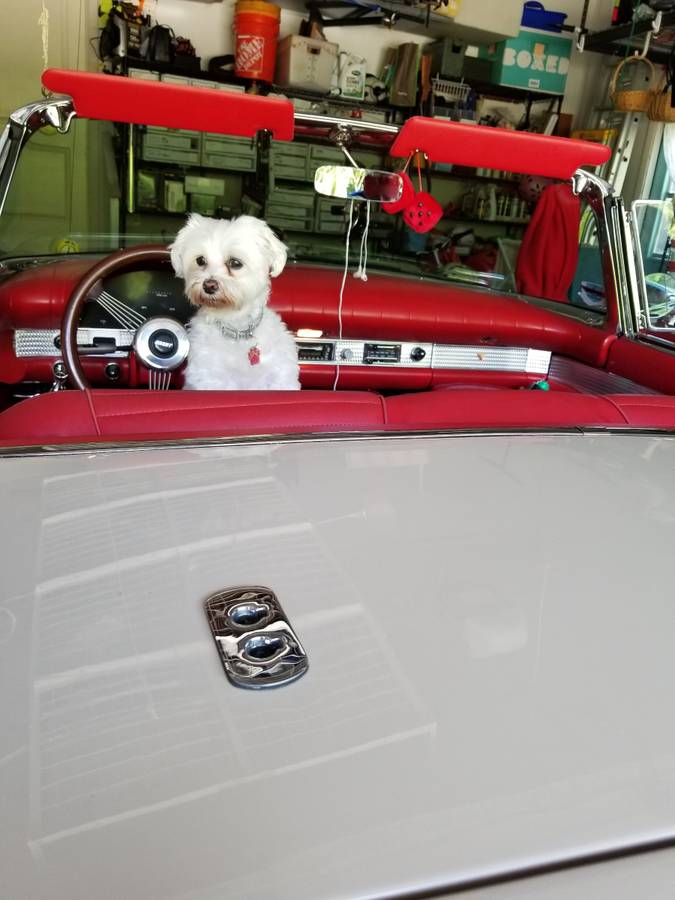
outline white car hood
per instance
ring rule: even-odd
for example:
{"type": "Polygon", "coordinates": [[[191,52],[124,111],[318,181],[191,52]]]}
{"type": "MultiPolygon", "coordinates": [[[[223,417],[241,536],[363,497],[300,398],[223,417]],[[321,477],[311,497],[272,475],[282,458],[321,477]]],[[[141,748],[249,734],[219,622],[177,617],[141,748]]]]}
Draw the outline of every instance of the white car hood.
{"type": "Polygon", "coordinates": [[[672,713],[675,654],[674,548],[675,440],[658,436],[560,435],[317,440],[114,452],[98,451],[0,459],[2,503],[0,638],[0,867],[3,897],[60,900],[185,898],[354,898],[460,883],[474,877],[662,837],[675,831],[675,718],[672,713]],[[204,613],[203,600],[219,589],[251,584],[275,591],[309,656],[309,671],[298,682],[269,691],[241,691],[226,680],[204,613]]]}

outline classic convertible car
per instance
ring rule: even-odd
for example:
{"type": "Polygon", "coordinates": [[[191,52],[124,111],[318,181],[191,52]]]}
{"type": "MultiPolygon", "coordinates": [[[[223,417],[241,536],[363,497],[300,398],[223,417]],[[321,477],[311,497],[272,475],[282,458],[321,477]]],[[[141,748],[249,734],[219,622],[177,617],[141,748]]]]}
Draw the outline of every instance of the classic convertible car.
{"type": "MultiPolygon", "coordinates": [[[[9,899],[374,898],[452,896],[472,898],[671,897],[675,871],[675,722],[668,702],[675,673],[675,604],[671,601],[675,484],[675,359],[669,253],[673,213],[661,204],[639,204],[631,215],[596,171],[608,158],[600,145],[415,117],[399,127],[300,114],[284,99],[53,70],[43,74],[49,96],[13,114],[0,141],[0,446],[0,673],[0,895],[9,899]],[[272,304],[298,338],[301,392],[182,391],[179,345],[190,313],[163,241],[151,241],[130,219],[113,227],[122,188],[139,185],[130,148],[141,142],[160,150],[174,128],[192,154],[200,132],[268,160],[270,180],[295,153],[310,176],[318,163],[380,152],[389,172],[419,157],[436,167],[461,167],[528,175],[532,219],[521,240],[498,238],[495,266],[470,265],[456,241],[451,261],[440,259],[447,234],[422,254],[393,240],[372,245],[367,280],[351,278],[344,254],[344,202],[331,245],[291,227],[305,212],[276,206],[293,191],[273,184],[269,208],[291,250],[289,266],[273,285],[272,304]],[[98,188],[78,196],[71,164],[84,166],[98,188]],[[80,231],[58,232],[66,203],[80,231]],[[152,342],[169,328],[170,354],[152,342]]],[[[350,264],[365,233],[361,198],[350,264]]]]}

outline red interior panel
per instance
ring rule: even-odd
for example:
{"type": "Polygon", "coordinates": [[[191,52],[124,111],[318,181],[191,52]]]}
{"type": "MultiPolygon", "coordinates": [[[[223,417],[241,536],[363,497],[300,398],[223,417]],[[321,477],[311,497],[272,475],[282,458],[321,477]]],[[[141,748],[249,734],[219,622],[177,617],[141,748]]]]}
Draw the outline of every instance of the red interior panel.
{"type": "Polygon", "coordinates": [[[422,151],[434,162],[531,174],[558,179],[568,179],[581,165],[596,166],[605,163],[612,155],[609,147],[589,142],[534,134],[471,124],[448,122],[418,116],[408,119],[395,139],[390,151],[391,156],[405,157],[416,151],[422,151]]]}
{"type": "Polygon", "coordinates": [[[47,69],[42,74],[43,86],[54,93],[68,95],[72,98],[77,115],[83,118],[218,133],[252,138],[261,130],[269,130],[276,140],[292,140],[294,132],[294,107],[289,99],[256,96],[213,89],[187,86],[60,69],[47,69]]]}
{"type": "Polygon", "coordinates": [[[607,365],[609,371],[642,384],[654,390],[669,394],[675,394],[675,348],[672,350],[642,341],[625,338],[620,338],[615,341],[610,349],[607,365]]]}

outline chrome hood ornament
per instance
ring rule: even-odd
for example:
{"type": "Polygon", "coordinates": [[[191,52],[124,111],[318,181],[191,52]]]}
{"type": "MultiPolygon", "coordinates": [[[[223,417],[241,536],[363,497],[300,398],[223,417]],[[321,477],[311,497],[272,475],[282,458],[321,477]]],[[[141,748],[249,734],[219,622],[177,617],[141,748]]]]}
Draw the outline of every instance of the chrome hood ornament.
{"type": "Polygon", "coordinates": [[[235,686],[253,689],[275,687],[294,681],[308,670],[308,658],[274,593],[269,588],[253,586],[221,591],[209,597],[205,604],[207,618],[227,676],[235,686]]]}

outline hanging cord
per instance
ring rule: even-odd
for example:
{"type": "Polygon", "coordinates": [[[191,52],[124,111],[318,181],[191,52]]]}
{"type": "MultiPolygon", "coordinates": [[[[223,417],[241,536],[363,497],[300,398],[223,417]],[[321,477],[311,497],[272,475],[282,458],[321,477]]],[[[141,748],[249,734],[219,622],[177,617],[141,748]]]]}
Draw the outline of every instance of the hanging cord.
{"type": "MultiPolygon", "coordinates": [[[[49,11],[44,0],[42,0],[42,6],[40,15],[38,19],[37,23],[41,31],[42,54],[43,64],[43,70],[48,69],[49,39],[49,11]]],[[[42,88],[43,95],[47,96],[47,92],[42,88]]]]}
{"type": "MultiPolygon", "coordinates": [[[[349,222],[346,235],[345,246],[345,260],[341,285],[340,289],[338,311],[338,321],[339,325],[338,334],[338,340],[342,340],[343,334],[343,323],[342,318],[343,298],[349,263],[349,248],[351,233],[353,225],[353,219],[354,201],[351,200],[349,210],[349,222]]],[[[332,390],[336,392],[340,373],[340,367],[339,356],[336,359],[336,372],[332,390]]]]}
{"type": "Polygon", "coordinates": [[[366,224],[362,236],[360,246],[359,261],[358,266],[352,276],[365,282],[368,280],[367,271],[368,248],[367,243],[370,221],[370,203],[366,203],[366,224]]]}

